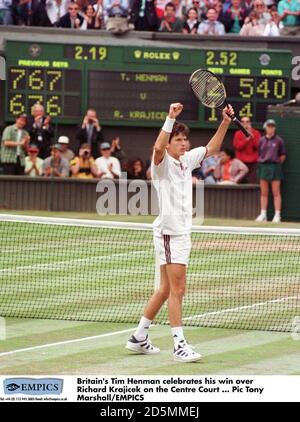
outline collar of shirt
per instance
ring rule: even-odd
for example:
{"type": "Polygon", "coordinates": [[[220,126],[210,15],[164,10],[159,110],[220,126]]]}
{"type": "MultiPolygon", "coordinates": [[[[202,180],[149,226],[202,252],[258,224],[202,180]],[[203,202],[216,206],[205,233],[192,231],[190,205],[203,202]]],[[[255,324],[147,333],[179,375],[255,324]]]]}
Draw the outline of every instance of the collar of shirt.
{"type": "Polygon", "coordinates": [[[271,137],[267,137],[265,134],[264,138],[268,141],[271,141],[275,139],[277,136],[276,134],[271,137]]]}
{"type": "Polygon", "coordinates": [[[175,158],[168,154],[170,159],[175,165],[179,167],[183,170],[186,170],[187,169],[187,165],[182,160],[180,156],[179,160],[175,159],[175,158]]]}

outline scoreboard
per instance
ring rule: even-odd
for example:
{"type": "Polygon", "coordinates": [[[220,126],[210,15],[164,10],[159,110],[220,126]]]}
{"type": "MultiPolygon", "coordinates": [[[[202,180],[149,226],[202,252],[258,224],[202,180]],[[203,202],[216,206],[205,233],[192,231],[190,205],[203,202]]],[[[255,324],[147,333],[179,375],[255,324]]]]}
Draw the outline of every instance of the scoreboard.
{"type": "Polygon", "coordinates": [[[184,108],[181,119],[192,127],[206,128],[215,127],[218,121],[218,116],[216,110],[204,108],[193,95],[188,83],[191,73],[198,68],[208,69],[217,74],[225,84],[228,100],[234,107],[239,117],[250,116],[255,124],[261,124],[266,118],[267,105],[288,101],[290,97],[291,51],[261,50],[200,49],[192,48],[179,49],[173,48],[129,47],[102,45],[82,45],[38,43],[6,41],[6,50],[7,73],[5,118],[12,121],[17,114],[25,112],[30,114],[32,105],[37,102],[44,105],[47,113],[58,123],[78,123],[88,108],[95,108],[103,125],[136,126],[149,126],[160,127],[166,116],[171,102],[183,102],[184,108]]]}

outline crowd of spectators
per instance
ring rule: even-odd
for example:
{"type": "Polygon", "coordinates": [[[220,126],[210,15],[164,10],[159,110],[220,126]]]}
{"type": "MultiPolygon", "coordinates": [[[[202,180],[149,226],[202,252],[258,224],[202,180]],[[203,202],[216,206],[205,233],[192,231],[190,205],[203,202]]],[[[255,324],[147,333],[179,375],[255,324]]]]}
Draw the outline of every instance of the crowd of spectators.
{"type": "MultiPolygon", "coordinates": [[[[127,159],[126,155],[121,146],[120,136],[116,136],[110,143],[104,140],[102,128],[95,110],[90,108],[86,113],[76,135],[79,146],[77,155],[70,147],[69,137],[62,135],[55,142],[53,129],[50,117],[45,115],[44,107],[40,104],[35,104],[32,109],[32,116],[28,117],[24,114],[18,115],[14,124],[6,127],[2,134],[0,154],[2,172],[6,175],[25,175],[29,177],[35,177],[39,176],[57,178],[68,177],[84,179],[120,179],[122,171],[126,173],[128,179],[151,179],[151,155],[145,164],[141,158],[127,159]]],[[[245,116],[240,120],[251,136],[246,137],[240,129],[234,132],[231,148],[226,147],[218,154],[205,158],[199,167],[192,172],[193,184],[202,179],[205,184],[236,185],[242,183],[259,183],[261,192],[261,212],[257,218],[259,222],[266,221],[269,190],[271,186],[274,199],[275,214],[273,222],[280,222],[281,199],[280,188],[282,176],[282,165],[286,156],[285,142],[276,132],[276,122],[270,118],[263,124],[264,134],[253,128],[249,117],[245,116]]],[[[186,152],[192,148],[190,140],[185,137],[186,152]]]]}
{"type": "MultiPolygon", "coordinates": [[[[78,151],[73,151],[68,137],[64,135],[60,136],[55,141],[53,127],[50,117],[45,115],[44,107],[37,103],[32,108],[32,115],[28,117],[23,113],[16,118],[15,124],[8,126],[3,130],[1,148],[1,163],[3,174],[10,175],[45,176],[83,178],[104,178],[119,179],[122,171],[127,172],[128,179],[151,179],[150,171],[151,157],[145,163],[140,157],[127,157],[121,146],[121,141],[119,136],[114,137],[110,142],[104,139],[103,132],[97,113],[94,109],[88,109],[76,134],[76,141],[79,146],[78,151]]],[[[240,120],[251,135],[248,139],[240,129],[234,132],[230,148],[226,148],[219,154],[206,158],[198,169],[193,171],[193,181],[204,180],[204,184],[221,184],[258,183],[258,163],[260,162],[259,149],[264,136],[257,130],[253,128],[249,117],[245,116],[240,120]]],[[[192,147],[190,140],[186,138],[186,150],[189,151],[192,147]]],[[[265,125],[264,130],[268,130],[269,125],[265,125]]]]}
{"type": "Polygon", "coordinates": [[[104,29],[119,34],[125,33],[132,29],[140,31],[156,31],[172,33],[215,35],[222,35],[226,33],[248,36],[263,36],[294,35],[300,34],[300,0],[170,0],[50,0],[0,0],[0,25],[11,25],[72,28],[81,30],[98,29],[104,29]]]}
{"type": "Polygon", "coordinates": [[[2,172],[7,175],[25,175],[33,177],[37,176],[91,178],[107,178],[116,179],[120,177],[122,170],[132,172],[132,178],[138,178],[142,173],[138,170],[136,160],[143,167],[142,159],[127,161],[126,156],[121,147],[120,137],[115,137],[111,143],[105,141],[96,111],[92,109],[88,109],[76,134],[76,139],[79,146],[77,156],[70,146],[70,142],[68,137],[64,135],[58,137],[56,142],[54,138],[54,129],[49,116],[45,115],[44,107],[37,103],[32,108],[32,116],[22,114],[18,115],[14,124],[8,126],[3,130],[0,154],[2,172]]]}

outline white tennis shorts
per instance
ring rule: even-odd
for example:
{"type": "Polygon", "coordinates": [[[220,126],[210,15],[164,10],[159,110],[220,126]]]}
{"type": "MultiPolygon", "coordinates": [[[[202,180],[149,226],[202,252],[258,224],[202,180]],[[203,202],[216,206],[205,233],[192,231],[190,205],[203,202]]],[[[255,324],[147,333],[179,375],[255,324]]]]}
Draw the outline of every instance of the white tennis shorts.
{"type": "Polygon", "coordinates": [[[164,235],[158,236],[154,235],[154,244],[157,258],[159,265],[163,265],[173,263],[188,265],[189,258],[191,247],[191,242],[190,235],[189,234],[185,235],[164,235]]]}

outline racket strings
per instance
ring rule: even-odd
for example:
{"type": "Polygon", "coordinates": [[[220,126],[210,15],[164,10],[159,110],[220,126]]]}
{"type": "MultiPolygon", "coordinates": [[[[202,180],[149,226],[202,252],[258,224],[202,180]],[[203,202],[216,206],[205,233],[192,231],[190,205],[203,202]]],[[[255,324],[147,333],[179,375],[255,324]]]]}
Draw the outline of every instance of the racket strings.
{"type": "Polygon", "coordinates": [[[206,71],[200,71],[192,75],[191,82],[191,86],[194,92],[197,97],[202,103],[208,107],[218,107],[222,105],[226,99],[226,95],[225,90],[223,85],[215,76],[210,73],[206,71]]]}

